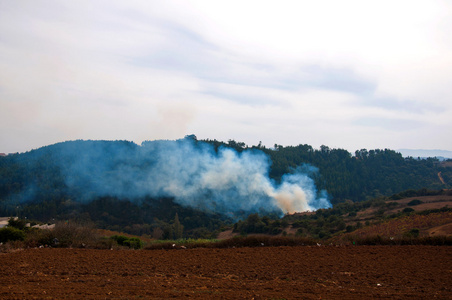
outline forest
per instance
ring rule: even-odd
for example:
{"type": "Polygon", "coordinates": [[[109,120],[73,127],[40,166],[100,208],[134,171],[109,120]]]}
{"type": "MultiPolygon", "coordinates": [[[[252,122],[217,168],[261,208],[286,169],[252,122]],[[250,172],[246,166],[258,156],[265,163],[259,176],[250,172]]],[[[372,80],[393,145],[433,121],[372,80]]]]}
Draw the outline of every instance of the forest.
{"type": "MultiPolygon", "coordinates": [[[[165,194],[138,192],[137,186],[151,177],[150,185],[164,174],[154,174],[150,177],[140,178],[140,170],[150,169],[171,154],[169,150],[177,141],[149,141],[139,145],[126,141],[85,141],[79,140],[59,143],[22,153],[0,157],[0,216],[16,216],[42,222],[53,222],[57,220],[74,220],[93,223],[96,227],[138,234],[148,234],[158,238],[203,237],[213,236],[222,229],[235,223],[235,230],[243,231],[248,217],[257,211],[239,211],[232,214],[224,214],[217,211],[186,205],[165,194]],[[87,170],[74,172],[71,178],[66,178],[67,170],[86,165],[87,170]],[[129,178],[118,180],[120,174],[133,174],[129,178]],[[149,152],[141,153],[146,146],[149,152]],[[97,191],[100,185],[103,192],[97,191]],[[117,192],[119,184],[122,188],[117,192]]],[[[332,149],[326,146],[315,149],[310,145],[287,146],[275,145],[271,149],[260,145],[249,147],[243,143],[232,140],[225,142],[214,140],[197,140],[195,135],[184,137],[199,149],[207,148],[211,156],[223,149],[231,149],[239,153],[252,153],[268,161],[268,177],[276,183],[281,182],[285,175],[293,172],[302,166],[308,165],[317,171],[309,173],[318,191],[325,190],[334,207],[341,207],[340,203],[358,203],[381,197],[387,197],[409,190],[438,190],[449,189],[452,185],[452,169],[448,161],[442,162],[435,158],[420,159],[411,157],[405,158],[399,153],[390,149],[358,150],[353,154],[343,149],[332,149]]],[[[281,212],[270,210],[259,211],[259,223],[270,225],[270,220],[281,219],[281,212]]],[[[200,194],[204,197],[214,197],[213,192],[200,194]]],[[[265,229],[277,233],[279,226],[265,229]]],[[[337,222],[337,227],[342,228],[345,224],[337,222]]],[[[164,172],[169,172],[167,167],[164,172]]]]}
{"type": "Polygon", "coordinates": [[[282,175],[303,164],[309,164],[319,169],[318,176],[314,177],[317,188],[327,190],[333,203],[338,203],[348,200],[359,202],[382,196],[389,196],[405,190],[426,188],[431,189],[446,189],[452,187],[452,170],[446,162],[441,162],[436,158],[428,158],[424,159],[409,157],[405,158],[399,153],[391,149],[357,150],[353,154],[343,149],[333,149],[323,145],[318,150],[309,145],[289,146],[285,147],[275,144],[273,148],[266,148],[261,145],[248,147],[243,143],[238,143],[232,140],[226,143],[213,140],[205,141],[219,147],[231,147],[239,151],[243,151],[247,149],[258,149],[268,155],[272,162],[270,173],[270,177],[276,180],[280,180],[282,175]],[[444,182],[443,184],[437,176],[440,171],[444,182]]]}

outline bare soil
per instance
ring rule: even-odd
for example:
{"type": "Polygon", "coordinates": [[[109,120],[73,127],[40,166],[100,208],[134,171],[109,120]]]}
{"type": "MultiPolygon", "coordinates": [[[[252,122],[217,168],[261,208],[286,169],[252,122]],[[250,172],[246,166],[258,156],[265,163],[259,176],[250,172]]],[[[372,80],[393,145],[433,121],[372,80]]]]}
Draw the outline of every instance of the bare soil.
{"type": "Polygon", "coordinates": [[[422,201],[423,203],[418,205],[412,206],[408,206],[416,210],[420,210],[433,209],[441,208],[447,206],[451,207],[452,203],[452,196],[448,195],[438,195],[436,196],[425,196],[411,197],[398,200],[389,200],[385,202],[395,202],[401,205],[401,206],[405,206],[411,201],[417,199],[422,201]]]}
{"type": "Polygon", "coordinates": [[[447,236],[452,235],[452,223],[447,223],[449,224],[446,224],[431,228],[427,230],[427,235],[430,236],[447,236]]]}
{"type": "MultiPolygon", "coordinates": [[[[398,200],[387,200],[386,203],[394,202],[398,204],[395,208],[389,209],[384,214],[391,214],[400,212],[407,207],[411,208],[416,211],[420,211],[432,209],[438,209],[446,207],[452,207],[452,196],[448,195],[439,195],[435,196],[425,196],[411,197],[398,200]],[[422,201],[423,203],[418,205],[410,206],[406,205],[411,201],[416,199],[422,201]]],[[[374,219],[375,215],[379,209],[378,207],[370,207],[362,211],[357,212],[357,218],[354,219],[362,221],[369,219],[374,219]]]]}
{"type": "Polygon", "coordinates": [[[445,246],[351,246],[344,247],[323,246],[304,246],[300,247],[273,247],[218,249],[141,250],[32,249],[0,254],[0,299],[157,299],[178,298],[211,299],[368,299],[376,298],[391,299],[452,299],[452,248],[445,246]]]}

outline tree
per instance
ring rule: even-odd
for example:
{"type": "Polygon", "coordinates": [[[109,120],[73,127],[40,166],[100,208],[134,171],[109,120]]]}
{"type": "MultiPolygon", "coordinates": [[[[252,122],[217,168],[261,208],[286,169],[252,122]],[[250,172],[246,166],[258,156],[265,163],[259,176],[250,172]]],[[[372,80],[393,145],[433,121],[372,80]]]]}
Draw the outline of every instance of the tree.
{"type": "Polygon", "coordinates": [[[181,239],[183,236],[183,228],[184,226],[180,223],[179,218],[177,212],[175,215],[173,227],[173,238],[176,239],[181,239]]]}
{"type": "Polygon", "coordinates": [[[164,231],[159,227],[154,227],[152,233],[152,237],[155,239],[161,239],[164,234],[164,231]]]}
{"type": "Polygon", "coordinates": [[[26,225],[26,220],[17,218],[10,218],[8,221],[8,227],[13,227],[18,229],[21,230],[25,229],[26,225]]]}

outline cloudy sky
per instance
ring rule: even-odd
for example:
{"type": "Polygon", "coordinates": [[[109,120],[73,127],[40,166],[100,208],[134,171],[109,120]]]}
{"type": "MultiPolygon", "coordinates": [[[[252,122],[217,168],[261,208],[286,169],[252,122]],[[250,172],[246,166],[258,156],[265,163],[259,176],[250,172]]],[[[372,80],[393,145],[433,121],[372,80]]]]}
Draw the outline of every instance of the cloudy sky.
{"type": "Polygon", "coordinates": [[[452,3],[448,1],[300,1],[190,1],[163,0],[159,1],[84,1],[0,0],[0,152],[22,152],[65,140],[84,139],[128,140],[140,143],[145,140],[182,138],[186,134],[196,134],[199,139],[236,140],[255,146],[261,141],[266,146],[309,144],[316,148],[322,145],[350,150],[383,148],[452,149],[452,3]]]}

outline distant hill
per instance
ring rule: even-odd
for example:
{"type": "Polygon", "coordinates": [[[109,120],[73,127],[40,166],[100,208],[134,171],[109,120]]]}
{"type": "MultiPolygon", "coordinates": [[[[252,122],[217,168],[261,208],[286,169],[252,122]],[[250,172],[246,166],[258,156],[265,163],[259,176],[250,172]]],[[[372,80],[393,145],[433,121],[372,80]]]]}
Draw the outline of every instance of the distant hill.
{"type": "Polygon", "coordinates": [[[415,149],[398,149],[397,152],[401,153],[403,157],[408,157],[410,156],[414,158],[418,158],[418,157],[422,158],[435,157],[439,159],[440,160],[452,159],[452,151],[444,150],[437,150],[415,149]]]}
{"type": "Polygon", "coordinates": [[[268,195],[256,193],[255,179],[260,179],[273,194],[279,192],[281,188],[292,185],[306,191],[304,183],[315,183],[314,189],[308,191],[314,195],[320,194],[335,204],[346,203],[350,200],[356,203],[413,189],[445,190],[452,188],[452,167],[449,162],[440,163],[437,158],[419,159],[411,157],[404,158],[400,153],[390,149],[360,150],[351,153],[343,149],[336,149],[325,146],[315,149],[309,145],[267,147],[260,145],[249,147],[242,143],[231,140],[226,143],[214,140],[199,141],[194,136],[184,140],[170,141],[149,141],[139,145],[126,141],[70,141],[44,147],[24,153],[0,156],[0,216],[16,216],[43,221],[77,219],[84,221],[91,221],[101,228],[138,234],[155,234],[160,231],[162,236],[171,236],[171,228],[177,215],[184,228],[186,236],[199,237],[209,236],[213,230],[218,230],[223,224],[245,218],[251,213],[280,218],[283,212],[272,207],[272,201],[268,195]]]}

